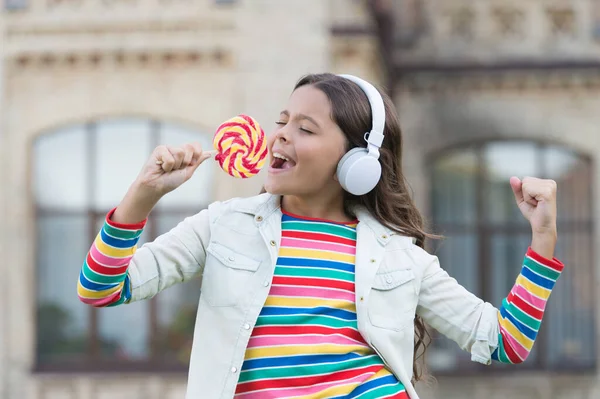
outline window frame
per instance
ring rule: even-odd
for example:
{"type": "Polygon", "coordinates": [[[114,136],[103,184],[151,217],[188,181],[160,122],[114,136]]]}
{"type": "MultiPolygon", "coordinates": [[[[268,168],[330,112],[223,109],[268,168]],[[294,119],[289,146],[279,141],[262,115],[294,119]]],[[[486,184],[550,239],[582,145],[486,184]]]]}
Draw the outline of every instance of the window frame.
{"type": "MultiPolygon", "coordinates": [[[[157,339],[161,328],[158,318],[159,300],[156,296],[148,301],[148,335],[146,345],[148,355],[145,359],[126,360],[101,356],[99,312],[103,310],[87,305],[87,348],[80,358],[73,361],[60,360],[47,362],[41,361],[36,349],[33,373],[67,373],[71,374],[100,372],[105,373],[139,372],[146,373],[154,372],[185,373],[189,370],[186,364],[167,362],[160,356],[161,352],[157,339]]],[[[127,117],[103,118],[66,126],[79,126],[81,130],[80,134],[84,135],[87,165],[86,204],[82,209],[72,209],[40,206],[33,196],[35,228],[42,217],[59,217],[86,216],[88,229],[88,241],[91,245],[98,233],[98,225],[106,216],[110,209],[97,209],[94,203],[97,171],[99,166],[96,157],[97,150],[96,144],[98,135],[97,126],[105,121],[111,121],[120,119],[131,120],[127,117]]],[[[147,242],[151,242],[164,232],[158,232],[158,220],[164,216],[184,217],[193,215],[208,207],[209,203],[199,203],[197,207],[182,206],[156,207],[149,216],[146,228],[147,242]]],[[[145,117],[132,117],[149,125],[149,137],[150,147],[154,148],[160,144],[160,137],[163,125],[169,125],[168,121],[160,121],[145,117]]],[[[37,274],[38,262],[38,249],[36,246],[36,258],[35,267],[36,271],[35,286],[40,284],[37,274]]],[[[61,134],[60,127],[51,131],[46,135],[61,134]]],[[[40,304],[36,301],[35,306],[37,311],[40,304]]],[[[79,301],[74,295],[72,301],[79,301]]],[[[197,134],[204,134],[200,130],[197,134]]],[[[36,329],[38,321],[36,317],[36,329]]]]}
{"type": "MultiPolygon", "coordinates": [[[[544,152],[550,148],[560,148],[573,153],[580,161],[584,162],[591,172],[589,180],[590,187],[588,200],[590,218],[584,221],[570,220],[557,220],[557,227],[560,235],[573,231],[589,234],[592,238],[588,255],[592,262],[589,267],[593,275],[589,277],[594,281],[596,271],[594,261],[596,253],[593,241],[595,224],[593,217],[595,213],[594,200],[594,158],[561,142],[518,137],[472,139],[467,142],[461,141],[429,153],[425,157],[428,181],[427,192],[428,203],[427,210],[434,232],[445,237],[450,237],[457,233],[473,234],[477,239],[477,260],[476,269],[478,273],[477,290],[472,293],[489,302],[492,295],[493,267],[484,267],[491,264],[492,254],[491,243],[494,235],[499,233],[509,236],[513,234],[524,233],[531,235],[530,225],[506,222],[500,223],[485,219],[485,190],[487,172],[485,154],[485,147],[499,143],[522,143],[535,146],[536,169],[542,171],[539,178],[549,178],[544,159],[544,152]],[[466,223],[436,222],[433,183],[435,179],[436,162],[446,156],[467,151],[473,151],[476,157],[475,190],[477,194],[474,225],[470,226],[466,223]],[[442,232],[439,226],[444,226],[442,232]]],[[[546,350],[540,350],[536,359],[526,361],[516,367],[512,366],[491,367],[470,361],[466,362],[457,361],[457,365],[448,370],[436,370],[435,375],[445,377],[467,377],[477,375],[503,375],[528,371],[559,372],[565,374],[595,373],[598,367],[598,360],[594,357],[594,366],[549,366],[546,350]]],[[[534,346],[546,348],[549,333],[548,328],[543,327],[551,316],[547,311],[534,346]]],[[[435,254],[435,245],[428,239],[427,249],[435,254]]],[[[430,328],[431,338],[436,339],[442,335],[430,328]]],[[[593,301],[592,314],[596,317],[597,304],[593,301]]],[[[594,347],[599,343],[596,334],[592,334],[594,347]]],[[[501,305],[492,303],[496,307],[501,305]]]]}

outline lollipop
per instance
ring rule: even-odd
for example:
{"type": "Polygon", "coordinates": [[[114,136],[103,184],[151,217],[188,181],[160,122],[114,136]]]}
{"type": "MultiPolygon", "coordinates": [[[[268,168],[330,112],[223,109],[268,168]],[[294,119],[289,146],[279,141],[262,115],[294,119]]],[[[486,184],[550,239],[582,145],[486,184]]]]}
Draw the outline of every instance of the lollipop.
{"type": "Polygon", "coordinates": [[[222,169],[233,177],[246,178],[256,175],[265,164],[266,158],[268,152],[265,134],[258,122],[251,117],[244,115],[239,115],[226,121],[218,127],[213,140],[213,146],[218,152],[215,157],[222,169]]]}

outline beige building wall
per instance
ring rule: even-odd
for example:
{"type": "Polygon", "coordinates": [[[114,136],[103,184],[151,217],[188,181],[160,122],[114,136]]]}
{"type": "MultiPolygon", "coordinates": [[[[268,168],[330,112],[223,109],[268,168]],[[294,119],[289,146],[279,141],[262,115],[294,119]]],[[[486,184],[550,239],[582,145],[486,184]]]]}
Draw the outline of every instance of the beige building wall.
{"type": "MultiPolygon", "coordinates": [[[[7,317],[7,309],[8,299],[6,295],[7,291],[7,282],[3,277],[0,281],[0,397],[8,397],[7,390],[7,363],[6,336],[8,328],[6,323],[7,317]]],[[[6,130],[2,111],[4,108],[4,92],[5,79],[4,75],[5,67],[4,56],[0,60],[0,150],[5,147],[6,130]]],[[[6,191],[3,187],[0,193],[0,224],[4,224],[6,217],[6,210],[5,205],[6,191]]],[[[5,243],[6,229],[0,229],[0,260],[6,256],[5,247],[5,243]]],[[[0,12],[0,49],[5,49],[4,24],[4,15],[0,12]]],[[[0,157],[0,170],[5,171],[6,165],[4,157],[0,157]]],[[[3,177],[6,172],[0,172],[0,182],[3,182],[3,177]]]]}
{"type": "MultiPolygon", "coordinates": [[[[36,374],[31,371],[35,365],[35,209],[31,184],[32,144],[37,136],[63,125],[106,117],[133,116],[149,117],[165,121],[183,121],[200,131],[211,132],[223,121],[239,113],[253,115],[269,131],[297,80],[305,73],[333,70],[359,74],[374,80],[378,79],[375,39],[354,35],[359,46],[351,45],[346,37],[330,33],[333,24],[356,23],[356,15],[363,22],[367,14],[359,2],[308,0],[262,0],[222,2],[211,0],[159,1],[30,0],[26,8],[0,13],[0,125],[0,217],[3,227],[0,231],[0,360],[0,399],[134,399],[183,398],[187,375],[135,374],[36,374]],[[337,11],[344,5],[349,6],[344,14],[337,11]],[[337,51],[343,47],[352,51],[337,51]]],[[[260,189],[263,176],[239,181],[218,170],[214,185],[214,200],[256,194],[260,189]]]]}

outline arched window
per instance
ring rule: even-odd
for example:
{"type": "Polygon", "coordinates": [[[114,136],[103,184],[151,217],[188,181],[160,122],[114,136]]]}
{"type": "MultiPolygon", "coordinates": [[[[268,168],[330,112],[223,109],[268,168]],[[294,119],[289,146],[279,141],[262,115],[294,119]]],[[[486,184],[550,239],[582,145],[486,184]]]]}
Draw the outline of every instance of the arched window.
{"type": "MultiPolygon", "coordinates": [[[[211,148],[211,137],[184,126],[143,119],[105,119],[84,124],[67,126],[39,137],[33,145],[33,189],[35,193],[37,238],[37,366],[40,371],[51,370],[106,371],[154,369],[183,369],[188,361],[199,291],[198,281],[172,287],[151,300],[113,308],[95,309],[79,302],[76,295],[76,283],[85,255],[102,224],[107,211],[118,204],[155,146],[162,144],[178,145],[198,140],[204,148],[211,148]]],[[[210,201],[215,162],[207,162],[198,169],[193,177],[181,187],[165,196],[152,213],[139,245],[169,230],[186,217],[196,213],[207,206],[210,201]]]]}
{"type": "MultiPolygon", "coordinates": [[[[498,307],[513,285],[531,237],[531,228],[517,208],[509,182],[511,176],[531,176],[554,179],[558,185],[558,227],[559,237],[556,256],[568,265],[552,293],[538,339],[528,360],[518,368],[561,370],[587,369],[595,367],[596,357],[595,340],[594,284],[592,206],[592,164],[590,159],[564,147],[529,141],[493,141],[451,149],[431,156],[431,212],[436,232],[444,235],[445,239],[433,243],[433,251],[439,256],[442,266],[467,289],[498,307]]],[[[446,339],[436,337],[429,353],[429,363],[434,372],[441,374],[490,369],[469,361],[471,356],[446,339]]],[[[502,369],[503,365],[494,365],[490,370],[502,369]]]]}

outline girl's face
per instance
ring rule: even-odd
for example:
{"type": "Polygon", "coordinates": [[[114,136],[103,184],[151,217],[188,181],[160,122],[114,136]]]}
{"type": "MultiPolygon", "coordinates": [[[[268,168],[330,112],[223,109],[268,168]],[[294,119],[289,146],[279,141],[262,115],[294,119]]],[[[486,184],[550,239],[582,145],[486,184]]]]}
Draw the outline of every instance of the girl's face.
{"type": "Polygon", "coordinates": [[[308,85],[300,87],[293,92],[289,99],[287,107],[280,114],[275,132],[268,139],[268,145],[270,152],[270,163],[265,184],[266,191],[273,194],[290,195],[309,197],[330,194],[336,191],[341,191],[341,187],[335,178],[337,165],[345,151],[346,139],[343,133],[331,118],[331,106],[328,98],[323,92],[312,86],[308,85]]]}

